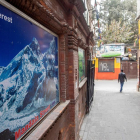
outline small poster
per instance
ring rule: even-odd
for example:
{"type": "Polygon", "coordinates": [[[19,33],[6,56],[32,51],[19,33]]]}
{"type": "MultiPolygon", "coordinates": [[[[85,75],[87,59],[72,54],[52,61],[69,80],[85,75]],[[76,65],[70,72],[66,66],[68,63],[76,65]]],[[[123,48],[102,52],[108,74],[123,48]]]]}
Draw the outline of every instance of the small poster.
{"type": "Polygon", "coordinates": [[[83,80],[85,76],[85,51],[83,49],[79,48],[78,47],[78,51],[79,65],[79,82],[83,80]]]}
{"type": "Polygon", "coordinates": [[[99,64],[98,62],[99,67],[98,65],[98,71],[101,72],[114,72],[114,60],[112,59],[113,60],[109,59],[99,59],[99,64]]]}

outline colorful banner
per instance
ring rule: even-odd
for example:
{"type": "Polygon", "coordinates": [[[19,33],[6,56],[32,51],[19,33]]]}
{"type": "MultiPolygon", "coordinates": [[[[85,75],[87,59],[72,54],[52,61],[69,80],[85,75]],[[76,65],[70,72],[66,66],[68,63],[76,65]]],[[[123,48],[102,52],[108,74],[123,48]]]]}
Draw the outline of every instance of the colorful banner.
{"type": "Polygon", "coordinates": [[[118,52],[120,56],[121,55],[124,55],[124,45],[102,45],[100,49],[98,48],[97,47],[96,53],[96,57],[101,57],[108,54],[109,55],[113,57],[114,56],[118,56],[118,52]]]}
{"type": "Polygon", "coordinates": [[[37,26],[33,23],[25,19],[8,9],[1,5],[0,6],[0,140],[9,140],[18,139],[22,136],[31,128],[57,104],[59,103],[59,88],[58,65],[58,38],[51,33],[37,26]]]}

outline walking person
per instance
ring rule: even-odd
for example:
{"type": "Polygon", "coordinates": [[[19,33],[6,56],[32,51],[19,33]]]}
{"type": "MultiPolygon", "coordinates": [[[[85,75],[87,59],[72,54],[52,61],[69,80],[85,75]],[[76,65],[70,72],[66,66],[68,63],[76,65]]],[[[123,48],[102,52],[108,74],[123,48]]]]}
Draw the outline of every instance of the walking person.
{"type": "Polygon", "coordinates": [[[120,80],[120,92],[122,92],[123,87],[125,79],[127,82],[127,79],[125,73],[124,74],[122,69],[120,74],[119,72],[118,79],[118,84],[120,80]]]}

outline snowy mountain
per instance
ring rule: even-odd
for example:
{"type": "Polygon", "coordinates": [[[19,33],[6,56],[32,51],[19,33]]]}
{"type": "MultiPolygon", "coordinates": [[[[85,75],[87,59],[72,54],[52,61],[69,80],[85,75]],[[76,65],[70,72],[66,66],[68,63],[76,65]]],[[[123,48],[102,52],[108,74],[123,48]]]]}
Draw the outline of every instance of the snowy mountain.
{"type": "Polygon", "coordinates": [[[0,128],[0,133],[7,129],[7,127],[10,131],[14,131],[18,128],[22,127],[30,120],[36,115],[38,115],[41,109],[47,107],[52,101],[56,101],[56,102],[59,100],[58,96],[59,91],[58,86],[58,64],[56,67],[55,59],[56,61],[55,54],[56,53],[55,46],[55,40],[54,40],[50,43],[50,47],[45,54],[42,54],[37,40],[33,38],[32,42],[19,52],[5,68],[0,68],[0,126],[4,126],[0,128]],[[56,100],[56,96],[58,98],[57,100],[57,101],[56,100]]]}
{"type": "Polygon", "coordinates": [[[0,76],[1,74],[5,68],[0,66],[0,76]]]}

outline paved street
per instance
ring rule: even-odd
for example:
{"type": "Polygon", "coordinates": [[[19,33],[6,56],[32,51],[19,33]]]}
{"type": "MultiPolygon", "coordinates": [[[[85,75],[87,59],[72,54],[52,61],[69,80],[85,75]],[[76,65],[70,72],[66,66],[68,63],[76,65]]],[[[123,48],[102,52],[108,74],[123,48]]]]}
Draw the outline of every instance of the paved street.
{"type": "Polygon", "coordinates": [[[140,140],[140,93],[136,92],[136,86],[137,80],[127,80],[129,81],[124,84],[124,89],[122,93],[119,92],[119,90],[120,84],[115,80],[106,81],[106,80],[99,80],[95,81],[95,90],[94,101],[90,112],[85,118],[82,125],[80,133],[81,140],[140,140]]]}

